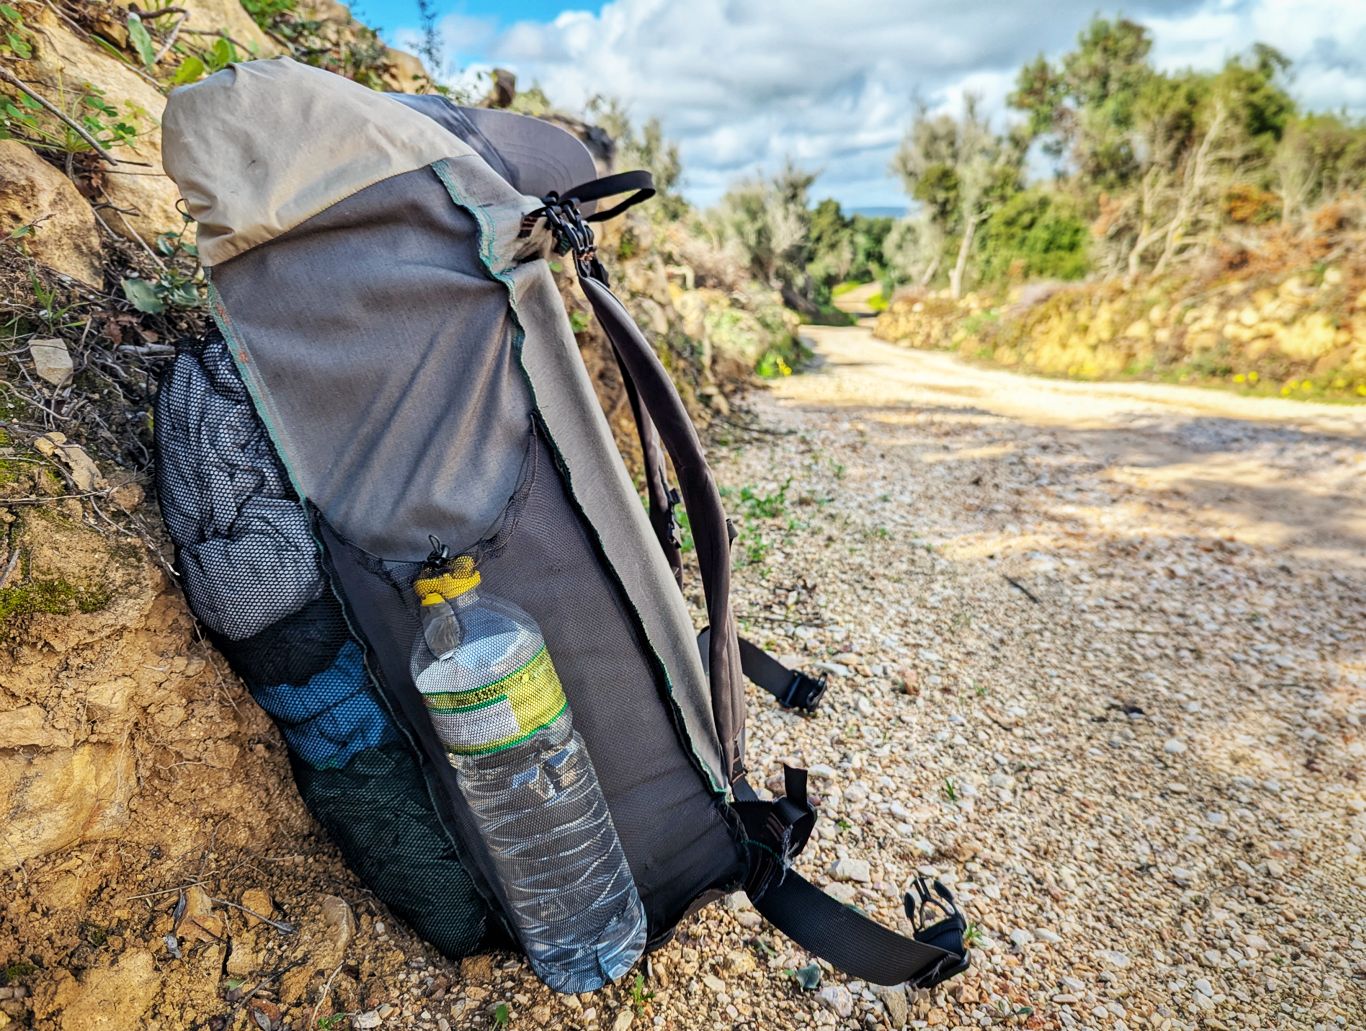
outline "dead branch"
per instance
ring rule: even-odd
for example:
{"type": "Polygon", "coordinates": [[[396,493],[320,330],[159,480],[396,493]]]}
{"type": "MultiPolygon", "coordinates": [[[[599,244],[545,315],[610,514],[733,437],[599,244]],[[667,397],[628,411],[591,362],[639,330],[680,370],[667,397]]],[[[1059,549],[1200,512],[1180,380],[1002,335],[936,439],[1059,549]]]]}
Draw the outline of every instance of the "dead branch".
{"type": "Polygon", "coordinates": [[[100,155],[103,160],[110,163],[151,167],[148,163],[121,159],[110,153],[83,127],[69,117],[5,68],[0,67],[0,81],[7,82],[28,96],[79,136],[100,155]]]}

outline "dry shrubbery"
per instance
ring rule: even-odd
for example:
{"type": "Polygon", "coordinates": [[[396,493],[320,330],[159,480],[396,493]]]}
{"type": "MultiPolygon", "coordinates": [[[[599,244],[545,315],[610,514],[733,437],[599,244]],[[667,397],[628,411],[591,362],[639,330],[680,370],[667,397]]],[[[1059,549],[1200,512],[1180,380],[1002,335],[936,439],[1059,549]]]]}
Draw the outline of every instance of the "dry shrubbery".
{"type": "Polygon", "coordinates": [[[946,349],[1041,373],[1086,379],[1139,378],[1224,384],[1248,391],[1304,398],[1358,398],[1366,396],[1366,206],[1337,200],[1313,215],[1314,232],[1295,234],[1280,226],[1228,234],[1202,262],[1179,273],[1149,278],[1128,287],[1119,281],[1018,290],[1003,300],[971,294],[958,303],[941,296],[909,293],[898,296],[876,325],[877,335],[918,347],[946,349]]]}

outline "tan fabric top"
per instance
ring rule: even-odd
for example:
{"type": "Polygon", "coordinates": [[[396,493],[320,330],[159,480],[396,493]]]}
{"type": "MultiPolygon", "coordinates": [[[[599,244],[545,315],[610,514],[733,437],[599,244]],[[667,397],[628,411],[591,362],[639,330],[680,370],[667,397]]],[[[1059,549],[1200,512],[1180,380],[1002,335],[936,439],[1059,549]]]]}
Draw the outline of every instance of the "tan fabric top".
{"type": "Polygon", "coordinates": [[[198,83],[173,90],[163,116],[163,162],[166,173],[177,183],[191,216],[198,222],[198,246],[203,265],[214,266],[276,237],[341,200],[374,183],[437,161],[474,153],[466,144],[424,115],[345,78],[283,57],[232,65],[198,83]]]}

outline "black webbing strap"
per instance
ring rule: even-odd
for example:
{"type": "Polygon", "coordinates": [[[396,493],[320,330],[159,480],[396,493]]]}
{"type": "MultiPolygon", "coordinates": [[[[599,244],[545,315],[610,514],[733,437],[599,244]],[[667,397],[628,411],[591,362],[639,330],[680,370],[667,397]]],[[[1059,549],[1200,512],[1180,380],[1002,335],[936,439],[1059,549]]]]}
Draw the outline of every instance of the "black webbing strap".
{"type": "MultiPolygon", "coordinates": [[[[747,680],[767,691],[785,708],[796,709],[806,713],[814,712],[826,690],[827,681],[825,676],[813,676],[802,671],[791,669],[763,649],[741,636],[738,640],[742,670],[747,680]]],[[[699,649],[705,661],[708,651],[710,628],[703,628],[698,637],[699,649]]]]}
{"type": "Polygon", "coordinates": [[[558,202],[579,204],[630,193],[625,199],[611,207],[597,211],[585,218],[586,222],[593,223],[606,221],[621,214],[630,208],[655,196],[656,192],[651,174],[643,169],[609,175],[581,184],[566,191],[557,198],[558,202]]]}
{"type": "Polygon", "coordinates": [[[771,801],[761,801],[743,778],[734,784],[734,808],[745,827],[752,859],[745,889],[759,913],[804,949],[852,976],[879,985],[909,984],[917,989],[932,986],[966,969],[971,959],[962,940],[967,923],[944,885],[918,878],[914,894],[907,893],[903,904],[915,930],[913,938],[897,933],[824,893],[792,869],[790,865],[804,846],[814,826],[814,811],[806,799],[806,771],[785,767],[785,795],[771,801]],[[925,924],[930,913],[943,914],[936,923],[925,924]]]}

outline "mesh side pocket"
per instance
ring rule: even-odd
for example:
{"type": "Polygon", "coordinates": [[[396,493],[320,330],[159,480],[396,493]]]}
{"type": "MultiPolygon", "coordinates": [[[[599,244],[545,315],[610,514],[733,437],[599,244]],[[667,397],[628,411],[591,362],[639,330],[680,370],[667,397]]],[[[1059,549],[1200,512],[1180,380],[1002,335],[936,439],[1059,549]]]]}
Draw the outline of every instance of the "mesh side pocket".
{"type": "MultiPolygon", "coordinates": [[[[666,676],[656,665],[639,623],[567,493],[548,445],[538,432],[532,434],[528,477],[491,536],[477,541],[455,539],[444,526],[426,527],[455,553],[475,555],[485,594],[516,604],[537,624],[569,705],[574,728],[584,739],[648,918],[652,940],[669,931],[703,891],[734,884],[744,861],[721,804],[713,797],[671,708],[666,676]]],[[[413,644],[424,632],[414,587],[423,563],[375,556],[349,541],[318,515],[317,531],[353,622],[374,646],[375,669],[388,696],[407,716],[438,774],[448,781],[465,855],[489,884],[498,879],[475,819],[463,799],[412,670],[413,644]]],[[[510,718],[506,730],[509,738],[537,721],[510,718]]]]}
{"type": "Polygon", "coordinates": [[[333,837],[350,865],[387,905],[442,951],[457,957],[492,943],[488,908],[464,866],[434,803],[431,786],[403,730],[377,692],[367,667],[364,644],[354,636],[322,564],[308,513],[292,487],[220,335],[215,331],[202,341],[182,345],[160,385],[155,414],[158,492],[190,607],[260,706],[274,718],[288,746],[297,784],[308,808],[333,837]]]}

